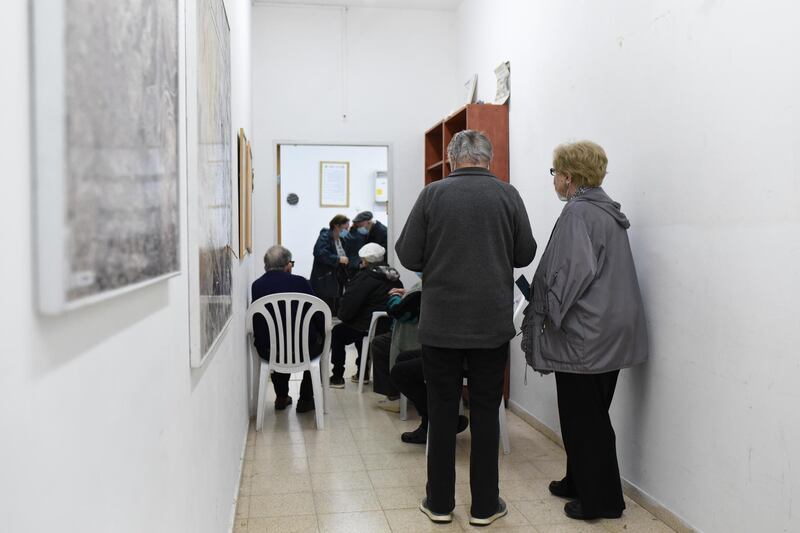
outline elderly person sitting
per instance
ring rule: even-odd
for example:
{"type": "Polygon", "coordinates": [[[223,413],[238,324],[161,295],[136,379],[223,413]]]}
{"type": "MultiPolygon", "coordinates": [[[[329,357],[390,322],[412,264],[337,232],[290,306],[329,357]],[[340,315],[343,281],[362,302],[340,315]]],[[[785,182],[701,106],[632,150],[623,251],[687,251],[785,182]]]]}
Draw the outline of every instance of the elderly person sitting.
{"type": "MultiPolygon", "coordinates": [[[[338,316],[342,323],[334,327],[332,333],[332,376],[329,383],[332,388],[345,388],[344,376],[346,357],[345,347],[349,344],[355,343],[356,349],[360,351],[361,340],[367,335],[373,312],[386,311],[390,289],[403,287],[398,271],[384,262],[385,249],[377,244],[371,243],[362,247],[359,252],[363,268],[348,281],[339,303],[338,316]]],[[[356,364],[361,365],[360,354],[356,364]]],[[[358,372],[355,373],[354,380],[358,379],[358,372]]]]}
{"type": "MultiPolygon", "coordinates": [[[[283,246],[275,245],[268,249],[264,257],[265,274],[253,282],[251,289],[252,302],[272,294],[291,292],[315,295],[308,280],[291,272],[294,264],[291,252],[283,246]]],[[[269,361],[269,336],[267,323],[263,316],[257,314],[254,318],[254,343],[261,358],[269,361]]],[[[318,312],[312,319],[309,334],[309,349],[313,359],[321,354],[324,342],[324,317],[318,312]]],[[[271,376],[276,395],[275,410],[282,410],[292,403],[292,399],[289,395],[289,375],[273,372],[271,376]]],[[[305,370],[300,389],[300,396],[296,410],[300,413],[310,411],[315,409],[312,384],[310,372],[305,370]]]]}
{"type": "Polygon", "coordinates": [[[555,148],[553,166],[550,170],[559,199],[566,202],[533,279],[532,301],[523,324],[523,345],[529,364],[542,373],[555,372],[561,428],[567,456],[567,470],[564,479],[550,483],[550,493],[573,500],[565,504],[565,513],[573,519],[619,518],[625,506],[622,493],[615,444],[615,435],[608,412],[611,404],[620,369],[644,362],[648,356],[648,341],[642,300],[627,232],[630,222],[600,186],[606,174],[607,158],[603,149],[593,142],[583,141],[555,148]]]}

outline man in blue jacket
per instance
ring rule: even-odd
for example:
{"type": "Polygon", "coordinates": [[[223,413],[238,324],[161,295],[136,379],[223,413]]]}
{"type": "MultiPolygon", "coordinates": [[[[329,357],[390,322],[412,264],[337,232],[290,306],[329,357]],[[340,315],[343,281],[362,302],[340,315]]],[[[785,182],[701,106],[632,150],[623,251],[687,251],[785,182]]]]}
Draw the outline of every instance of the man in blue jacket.
{"type": "MultiPolygon", "coordinates": [[[[252,301],[273,294],[292,292],[314,295],[309,281],[302,277],[291,273],[294,263],[291,252],[283,246],[275,245],[268,249],[264,257],[265,274],[253,282],[251,290],[252,301]]],[[[312,319],[309,335],[309,347],[312,359],[318,357],[321,353],[324,342],[324,319],[322,313],[317,313],[312,319]]],[[[276,395],[275,410],[282,410],[292,403],[288,382],[291,375],[273,372],[272,380],[276,395]]],[[[269,336],[266,321],[261,315],[255,315],[253,327],[255,339],[254,343],[259,354],[265,360],[269,361],[269,336]]],[[[314,410],[313,391],[310,372],[304,372],[300,390],[300,396],[296,410],[300,413],[314,410]]]]}

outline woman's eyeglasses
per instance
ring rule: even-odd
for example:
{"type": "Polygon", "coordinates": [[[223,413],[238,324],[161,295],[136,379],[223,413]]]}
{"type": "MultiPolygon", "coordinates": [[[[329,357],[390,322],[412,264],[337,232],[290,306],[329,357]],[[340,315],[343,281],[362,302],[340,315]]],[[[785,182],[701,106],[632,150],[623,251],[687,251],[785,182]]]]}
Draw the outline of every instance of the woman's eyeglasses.
{"type": "Polygon", "coordinates": [[[550,175],[554,177],[557,173],[557,172],[555,168],[551,168],[549,169],[550,175]]]}

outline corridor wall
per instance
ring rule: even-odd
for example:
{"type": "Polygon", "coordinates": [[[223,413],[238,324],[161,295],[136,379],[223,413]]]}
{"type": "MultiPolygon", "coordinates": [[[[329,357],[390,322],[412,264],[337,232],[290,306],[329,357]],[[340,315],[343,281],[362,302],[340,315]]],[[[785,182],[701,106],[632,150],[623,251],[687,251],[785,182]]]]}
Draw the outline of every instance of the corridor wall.
{"type": "MultiPolygon", "coordinates": [[[[285,6],[256,4],[253,8],[253,88],[254,140],[262,147],[258,153],[255,197],[255,253],[260,254],[276,242],[276,179],[275,142],[290,142],[389,145],[389,172],[392,176],[389,210],[390,249],[423,185],[423,132],[459,105],[456,89],[454,12],[359,7],[285,6]]],[[[413,275],[405,272],[405,280],[413,281],[413,275]]],[[[300,251],[295,251],[295,259],[302,259],[300,251]]],[[[389,258],[395,264],[392,248],[389,258]]],[[[310,258],[311,246],[305,260],[310,258]]]]}
{"type": "MultiPolygon", "coordinates": [[[[632,221],[629,233],[645,301],[651,341],[651,360],[646,365],[623,372],[612,409],[623,478],[697,530],[709,532],[800,531],[796,500],[800,492],[800,419],[795,412],[800,396],[800,330],[793,297],[800,293],[797,265],[800,260],[800,64],[796,59],[800,36],[794,29],[800,6],[791,2],[622,2],[464,0],[458,11],[458,78],[463,80],[479,72],[479,99],[494,99],[494,67],[506,59],[511,61],[510,147],[511,181],[522,193],[542,252],[562,204],[557,200],[548,171],[556,144],[587,138],[601,143],[610,155],[605,189],[632,221]]],[[[512,356],[511,404],[558,431],[554,378],[529,373],[524,384],[524,359],[517,348],[512,356]]],[[[530,278],[536,264],[522,271],[530,278]]]]}
{"type": "MultiPolygon", "coordinates": [[[[0,318],[3,345],[0,354],[0,454],[4,458],[0,482],[0,531],[20,533],[49,531],[76,532],[156,532],[217,533],[231,529],[248,419],[244,325],[247,292],[252,273],[252,259],[234,262],[233,281],[234,317],[213,356],[199,369],[190,369],[186,227],[182,222],[181,241],[182,274],[162,283],[58,316],[44,317],[35,312],[34,283],[31,130],[31,66],[28,1],[15,0],[6,4],[0,24],[0,57],[5,68],[0,101],[4,207],[0,211],[0,240],[6,253],[0,265],[4,285],[0,318]]],[[[232,124],[250,131],[250,1],[228,0],[226,4],[231,31],[232,65],[232,124]]],[[[182,221],[186,220],[187,195],[184,158],[182,155],[181,200],[182,221]]]]}

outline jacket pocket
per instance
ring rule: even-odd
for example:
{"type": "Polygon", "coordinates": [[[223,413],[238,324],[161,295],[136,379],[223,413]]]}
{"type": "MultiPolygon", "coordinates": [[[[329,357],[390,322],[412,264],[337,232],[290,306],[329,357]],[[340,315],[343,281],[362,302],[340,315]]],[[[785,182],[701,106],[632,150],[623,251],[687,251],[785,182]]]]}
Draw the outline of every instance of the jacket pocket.
{"type": "Polygon", "coordinates": [[[544,358],[552,361],[561,362],[573,365],[583,364],[585,360],[583,325],[580,319],[576,313],[568,313],[560,329],[556,329],[551,323],[545,323],[541,337],[541,353],[544,358]]]}

